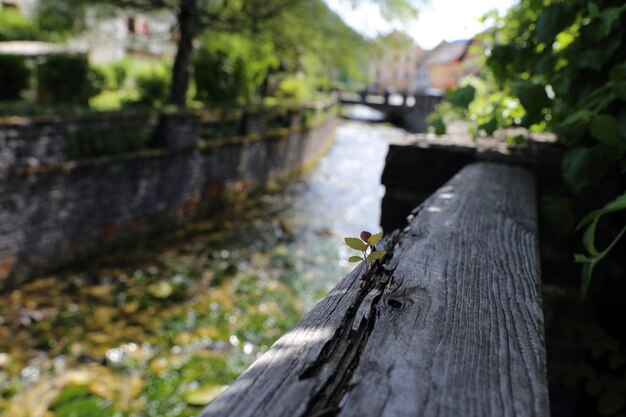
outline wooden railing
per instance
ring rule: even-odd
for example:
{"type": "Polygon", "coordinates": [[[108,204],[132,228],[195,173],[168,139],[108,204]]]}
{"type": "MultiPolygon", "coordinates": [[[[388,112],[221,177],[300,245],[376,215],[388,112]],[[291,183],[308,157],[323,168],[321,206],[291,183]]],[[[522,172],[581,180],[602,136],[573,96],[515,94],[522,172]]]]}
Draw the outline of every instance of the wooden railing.
{"type": "Polygon", "coordinates": [[[478,163],[466,167],[414,211],[405,229],[389,235],[384,243],[389,254],[376,265],[374,283],[368,290],[361,287],[363,266],[357,267],[289,332],[282,337],[199,416],[273,417],[370,416],[542,416],[549,415],[538,252],[535,186],[533,176],[522,169],[491,163],[478,163]]]}

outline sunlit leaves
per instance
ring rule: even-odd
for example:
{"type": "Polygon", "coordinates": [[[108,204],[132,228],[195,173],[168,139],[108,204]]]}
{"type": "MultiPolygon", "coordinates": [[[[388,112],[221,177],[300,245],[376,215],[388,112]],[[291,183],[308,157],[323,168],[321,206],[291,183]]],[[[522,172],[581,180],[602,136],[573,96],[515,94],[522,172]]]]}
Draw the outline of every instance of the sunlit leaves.
{"type": "Polygon", "coordinates": [[[367,244],[360,239],[358,238],[351,237],[347,237],[343,239],[347,245],[354,250],[363,251],[367,248],[367,244]]]}
{"type": "Polygon", "coordinates": [[[371,279],[370,275],[374,262],[383,258],[388,253],[384,250],[377,250],[375,246],[383,236],[382,232],[372,234],[367,231],[362,231],[359,238],[353,237],[348,237],[344,238],[345,243],[351,248],[362,253],[358,256],[354,255],[349,257],[348,260],[350,263],[354,263],[363,261],[365,265],[365,270],[362,277],[363,283],[363,288],[368,288],[371,284],[371,279]]]}

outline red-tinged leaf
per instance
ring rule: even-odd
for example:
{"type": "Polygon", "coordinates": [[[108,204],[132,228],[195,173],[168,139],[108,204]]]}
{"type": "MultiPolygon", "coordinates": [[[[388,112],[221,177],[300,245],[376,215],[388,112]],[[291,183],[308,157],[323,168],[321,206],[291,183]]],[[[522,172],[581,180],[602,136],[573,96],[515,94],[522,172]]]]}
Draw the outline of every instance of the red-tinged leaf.
{"type": "Polygon", "coordinates": [[[363,242],[368,242],[368,241],[372,235],[371,234],[371,233],[367,231],[363,231],[360,233],[360,237],[363,242]]]}

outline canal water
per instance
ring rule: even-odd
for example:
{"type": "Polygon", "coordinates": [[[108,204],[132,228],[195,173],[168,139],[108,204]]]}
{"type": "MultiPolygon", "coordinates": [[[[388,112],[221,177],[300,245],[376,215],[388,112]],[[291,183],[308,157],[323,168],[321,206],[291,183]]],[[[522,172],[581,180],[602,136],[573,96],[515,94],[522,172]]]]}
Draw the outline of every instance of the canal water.
{"type": "Polygon", "coordinates": [[[384,191],[380,179],[389,140],[403,132],[385,125],[343,120],[337,128],[335,145],[313,170],[283,186],[264,191],[211,218],[195,221],[160,237],[93,260],[79,267],[36,279],[2,296],[0,308],[0,414],[9,417],[155,417],[194,416],[318,301],[351,269],[346,260],[350,254],[342,239],[364,230],[379,231],[380,202],[384,191]]]}

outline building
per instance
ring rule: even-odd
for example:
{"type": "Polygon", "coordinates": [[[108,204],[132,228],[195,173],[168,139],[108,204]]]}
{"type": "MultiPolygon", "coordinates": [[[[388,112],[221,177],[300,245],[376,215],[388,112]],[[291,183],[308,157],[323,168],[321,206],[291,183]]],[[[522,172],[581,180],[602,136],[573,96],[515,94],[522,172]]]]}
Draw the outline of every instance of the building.
{"type": "MultiPolygon", "coordinates": [[[[86,10],[84,27],[88,29],[69,40],[66,45],[69,49],[87,51],[91,62],[96,63],[116,62],[128,56],[132,56],[147,59],[159,59],[174,55],[176,49],[174,39],[175,17],[167,13],[139,13],[128,10],[115,10],[92,6],[86,10]]],[[[31,17],[34,13],[38,2],[50,0],[0,0],[0,8],[14,8],[31,17]]]]}
{"type": "Polygon", "coordinates": [[[420,47],[415,45],[412,39],[405,34],[400,32],[395,31],[376,40],[380,53],[368,63],[368,79],[369,89],[376,92],[389,91],[409,91],[414,80],[416,65],[419,57],[426,52],[420,47]]]}
{"type": "Polygon", "coordinates": [[[478,73],[480,66],[480,58],[484,52],[484,48],[480,41],[473,39],[471,40],[459,40],[451,42],[443,41],[436,47],[422,56],[416,63],[415,75],[412,86],[412,90],[416,92],[432,92],[436,91],[441,92],[458,86],[460,79],[466,76],[478,73]]]}

